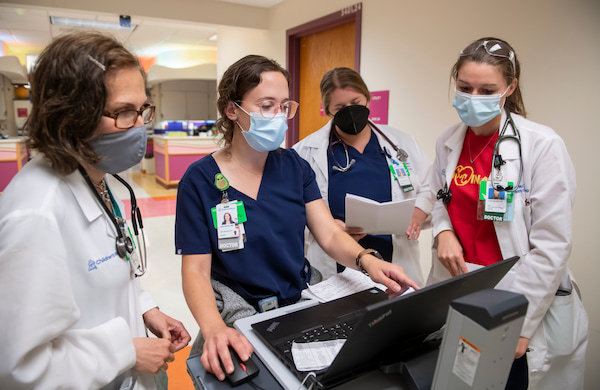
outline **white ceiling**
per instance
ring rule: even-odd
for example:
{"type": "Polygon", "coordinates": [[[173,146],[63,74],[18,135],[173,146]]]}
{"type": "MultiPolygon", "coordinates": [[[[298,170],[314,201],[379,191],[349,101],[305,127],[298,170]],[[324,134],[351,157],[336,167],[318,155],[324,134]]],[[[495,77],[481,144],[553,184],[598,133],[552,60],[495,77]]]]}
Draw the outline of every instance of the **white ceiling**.
{"type": "MultiPolygon", "coordinates": [[[[130,23],[138,25],[134,31],[108,31],[116,36],[131,50],[139,55],[156,56],[162,52],[174,50],[207,49],[216,49],[216,42],[207,38],[217,32],[217,26],[213,25],[161,19],[137,17],[132,14],[130,23]]],[[[42,7],[30,7],[26,8],[0,3],[0,40],[9,45],[31,46],[33,48],[46,46],[55,36],[81,28],[57,26],[50,24],[49,16],[57,16],[104,21],[119,22],[119,14],[102,13],[42,7]]],[[[268,8],[284,0],[215,0],[268,8]]]]}

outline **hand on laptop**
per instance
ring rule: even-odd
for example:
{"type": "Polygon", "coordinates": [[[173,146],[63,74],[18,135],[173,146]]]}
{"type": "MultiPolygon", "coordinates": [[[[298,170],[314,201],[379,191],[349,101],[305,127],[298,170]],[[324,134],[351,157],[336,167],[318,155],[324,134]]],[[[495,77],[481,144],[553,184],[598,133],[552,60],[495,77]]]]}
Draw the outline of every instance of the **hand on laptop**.
{"type": "Polygon", "coordinates": [[[368,273],[371,279],[376,282],[385,285],[387,288],[386,293],[392,297],[400,295],[411,287],[418,291],[419,286],[410,278],[406,275],[401,267],[397,265],[377,258],[369,254],[370,255],[364,255],[361,260],[362,265],[368,273]]]}
{"type": "Polygon", "coordinates": [[[223,326],[214,331],[202,332],[205,338],[205,342],[201,359],[203,366],[207,371],[212,373],[221,381],[226,378],[220,363],[222,360],[226,373],[232,373],[234,368],[229,349],[230,344],[236,352],[242,361],[246,361],[252,355],[253,348],[249,341],[235,329],[228,327],[223,322],[223,326]]]}

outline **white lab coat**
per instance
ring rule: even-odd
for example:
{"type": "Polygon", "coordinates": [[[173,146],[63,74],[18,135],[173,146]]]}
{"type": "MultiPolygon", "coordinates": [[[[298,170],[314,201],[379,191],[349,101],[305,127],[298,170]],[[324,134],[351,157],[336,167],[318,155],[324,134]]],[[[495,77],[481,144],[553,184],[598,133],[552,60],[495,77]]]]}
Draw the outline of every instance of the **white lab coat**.
{"type": "MultiPolygon", "coordinates": [[[[504,258],[520,255],[520,260],[498,285],[499,288],[524,294],[529,304],[521,336],[531,339],[528,354],[530,389],[582,389],[587,337],[588,318],[582,304],[578,288],[567,265],[572,246],[572,211],[575,194],[575,171],[563,140],[550,128],[527,120],[516,114],[511,115],[521,135],[523,171],[521,185],[514,194],[514,221],[494,222],[499,244],[504,258]],[[566,296],[555,296],[559,286],[571,290],[573,294],[566,296]]],[[[445,181],[449,187],[462,149],[467,127],[461,123],[444,131],[437,141],[435,161],[432,168],[430,185],[434,193],[443,188],[445,181]]],[[[501,143],[500,152],[506,163],[502,168],[503,180],[517,182],[520,162],[518,144],[509,140],[501,143]]],[[[433,233],[434,238],[443,230],[453,230],[444,202],[440,200],[435,203],[432,213],[433,233]]],[[[433,243],[433,261],[428,285],[450,277],[449,273],[437,258],[437,238],[433,243]]],[[[513,134],[510,124],[505,134],[513,134]]],[[[505,124],[506,116],[503,112],[501,123],[505,124]]]]}
{"type": "MultiPolygon", "coordinates": [[[[408,155],[407,165],[410,172],[410,179],[415,189],[407,193],[403,192],[390,174],[393,201],[417,197],[415,205],[426,213],[430,213],[433,201],[426,177],[430,167],[430,163],[412,136],[387,126],[376,125],[382,132],[400,148],[406,151],[408,155]]],[[[327,153],[332,122],[331,119],[326,125],[293,146],[300,156],[307,160],[315,172],[318,186],[325,204],[329,207],[328,196],[328,176],[327,153]]],[[[405,234],[400,235],[392,235],[393,253],[392,262],[401,266],[407,275],[413,279],[418,285],[423,286],[424,279],[419,260],[419,240],[408,240],[405,234]]],[[[306,245],[306,256],[310,263],[322,272],[324,279],[337,273],[336,262],[321,249],[312,235],[307,234],[306,245]]],[[[378,132],[374,132],[382,149],[384,145],[390,153],[395,155],[395,149],[378,132]]],[[[423,229],[430,227],[428,221],[424,224],[423,229]]]]}
{"type": "MultiPolygon", "coordinates": [[[[131,371],[136,361],[136,354],[132,338],[146,336],[142,314],[156,305],[148,294],[141,290],[139,280],[130,278],[130,268],[127,262],[116,255],[115,244],[116,230],[93,195],[78,171],[66,176],[59,176],[43,156],[39,155],[26,164],[0,196],[0,296],[2,300],[0,323],[0,389],[79,389],[118,388],[131,371]]],[[[136,389],[155,389],[153,376],[143,375],[137,379],[136,389]]]]}

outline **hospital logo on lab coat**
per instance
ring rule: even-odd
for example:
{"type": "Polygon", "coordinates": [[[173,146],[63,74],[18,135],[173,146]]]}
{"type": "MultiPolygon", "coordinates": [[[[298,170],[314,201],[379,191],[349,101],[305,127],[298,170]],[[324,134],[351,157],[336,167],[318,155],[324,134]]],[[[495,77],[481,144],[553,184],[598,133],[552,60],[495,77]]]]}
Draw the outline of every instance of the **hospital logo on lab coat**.
{"type": "Polygon", "coordinates": [[[97,265],[98,266],[107,261],[118,256],[116,252],[114,252],[114,253],[108,256],[103,257],[97,260],[88,260],[88,272],[90,272],[97,269],[97,265]]]}

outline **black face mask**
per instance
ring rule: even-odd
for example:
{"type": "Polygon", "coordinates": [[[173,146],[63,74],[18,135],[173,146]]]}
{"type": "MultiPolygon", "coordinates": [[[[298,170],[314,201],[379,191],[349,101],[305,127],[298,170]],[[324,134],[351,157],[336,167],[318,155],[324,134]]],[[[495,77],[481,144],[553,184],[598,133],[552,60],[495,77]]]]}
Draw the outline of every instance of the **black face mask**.
{"type": "Polygon", "coordinates": [[[361,105],[353,105],[345,107],[336,113],[333,119],[334,124],[345,133],[353,135],[359,134],[364,129],[368,123],[368,117],[370,113],[369,109],[365,106],[361,105]]]}

